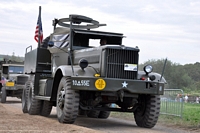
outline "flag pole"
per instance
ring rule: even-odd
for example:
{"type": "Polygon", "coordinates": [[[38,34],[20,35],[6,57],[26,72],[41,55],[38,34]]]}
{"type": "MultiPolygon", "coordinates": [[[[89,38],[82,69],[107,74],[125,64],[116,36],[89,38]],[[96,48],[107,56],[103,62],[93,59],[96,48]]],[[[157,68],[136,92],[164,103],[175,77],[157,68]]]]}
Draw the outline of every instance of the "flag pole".
{"type": "MultiPolygon", "coordinates": [[[[38,49],[40,46],[40,27],[41,25],[39,23],[39,28],[38,37],[38,49]]],[[[40,19],[38,20],[41,21],[41,6],[39,6],[39,17],[40,19]]],[[[42,22],[38,22],[40,23],[42,22]]]]}

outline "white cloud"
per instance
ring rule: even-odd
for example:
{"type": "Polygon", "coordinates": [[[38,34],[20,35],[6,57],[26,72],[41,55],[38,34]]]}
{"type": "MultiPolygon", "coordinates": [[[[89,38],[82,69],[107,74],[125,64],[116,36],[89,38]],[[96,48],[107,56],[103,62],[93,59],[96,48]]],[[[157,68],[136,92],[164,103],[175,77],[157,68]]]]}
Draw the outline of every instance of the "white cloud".
{"type": "Polygon", "coordinates": [[[152,5],[146,5],[145,7],[141,9],[142,12],[147,13],[157,12],[160,11],[156,6],[152,5]]]}

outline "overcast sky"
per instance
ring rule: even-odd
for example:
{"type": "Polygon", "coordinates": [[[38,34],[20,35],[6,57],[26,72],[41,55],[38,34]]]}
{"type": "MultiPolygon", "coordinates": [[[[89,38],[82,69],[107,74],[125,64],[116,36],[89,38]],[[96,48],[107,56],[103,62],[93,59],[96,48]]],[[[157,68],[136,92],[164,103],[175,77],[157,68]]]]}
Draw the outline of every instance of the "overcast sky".
{"type": "Polygon", "coordinates": [[[135,47],[137,45],[140,49],[140,56],[139,63],[143,63],[146,61],[153,59],[162,59],[167,57],[170,60],[175,63],[186,64],[200,62],[200,1],[198,0],[122,0],[79,0],[48,0],[48,2],[39,2],[42,0],[0,0],[0,54],[10,55],[14,52],[16,56],[24,56],[25,52],[25,48],[31,45],[35,48],[38,46],[34,39],[35,29],[37,21],[39,6],[43,8],[41,13],[44,38],[53,32],[52,21],[55,18],[65,18],[69,16],[69,14],[78,14],[87,16],[99,21],[101,23],[106,23],[108,26],[99,28],[98,30],[123,33],[127,37],[123,39],[123,45],[135,47]]]}

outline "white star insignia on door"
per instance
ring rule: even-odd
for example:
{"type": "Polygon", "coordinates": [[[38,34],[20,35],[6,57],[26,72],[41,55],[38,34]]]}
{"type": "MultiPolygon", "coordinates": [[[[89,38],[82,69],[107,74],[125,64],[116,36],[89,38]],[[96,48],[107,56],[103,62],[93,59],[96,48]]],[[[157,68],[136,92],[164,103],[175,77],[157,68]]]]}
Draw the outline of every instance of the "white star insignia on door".
{"type": "Polygon", "coordinates": [[[127,84],[125,80],[122,84],[123,89],[124,88],[127,88],[128,82],[127,84]]]}

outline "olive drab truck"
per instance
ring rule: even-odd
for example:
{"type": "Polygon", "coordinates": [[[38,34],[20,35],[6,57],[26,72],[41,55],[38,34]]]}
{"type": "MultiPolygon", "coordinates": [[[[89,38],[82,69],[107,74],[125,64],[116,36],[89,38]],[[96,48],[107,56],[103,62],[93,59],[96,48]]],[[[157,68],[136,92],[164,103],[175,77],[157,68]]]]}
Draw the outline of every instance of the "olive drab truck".
{"type": "Polygon", "coordinates": [[[69,18],[55,19],[53,21],[53,32],[48,38],[48,48],[39,47],[33,50],[29,46],[26,50],[25,59],[25,66],[24,70],[27,75],[29,75],[29,79],[26,83],[23,93],[22,100],[22,111],[31,115],[36,115],[49,116],[54,105],[57,111],[57,118],[60,123],[74,123],[78,115],[85,114],[87,117],[105,119],[109,117],[111,111],[126,112],[133,113],[137,125],[141,127],[150,128],[154,127],[158,119],[160,108],[160,95],[162,95],[164,91],[165,80],[160,74],[151,72],[154,68],[150,65],[145,66],[143,71],[138,71],[139,55],[139,47],[128,47],[122,44],[123,34],[119,33],[99,31],[92,29],[107,25],[105,24],[101,24],[97,21],[85,16],[77,15],[69,15],[69,18]],[[107,43],[101,47],[99,41],[102,39],[106,39],[107,43]],[[112,107],[114,103],[117,107],[112,107]]]}
{"type": "Polygon", "coordinates": [[[28,76],[23,74],[24,70],[24,66],[22,62],[13,62],[7,63],[5,62],[0,64],[1,65],[0,78],[1,76],[0,83],[0,102],[2,103],[6,103],[6,100],[8,96],[11,97],[16,97],[21,99],[22,98],[22,94],[24,86],[25,86],[25,82],[28,80],[28,76]]]}

